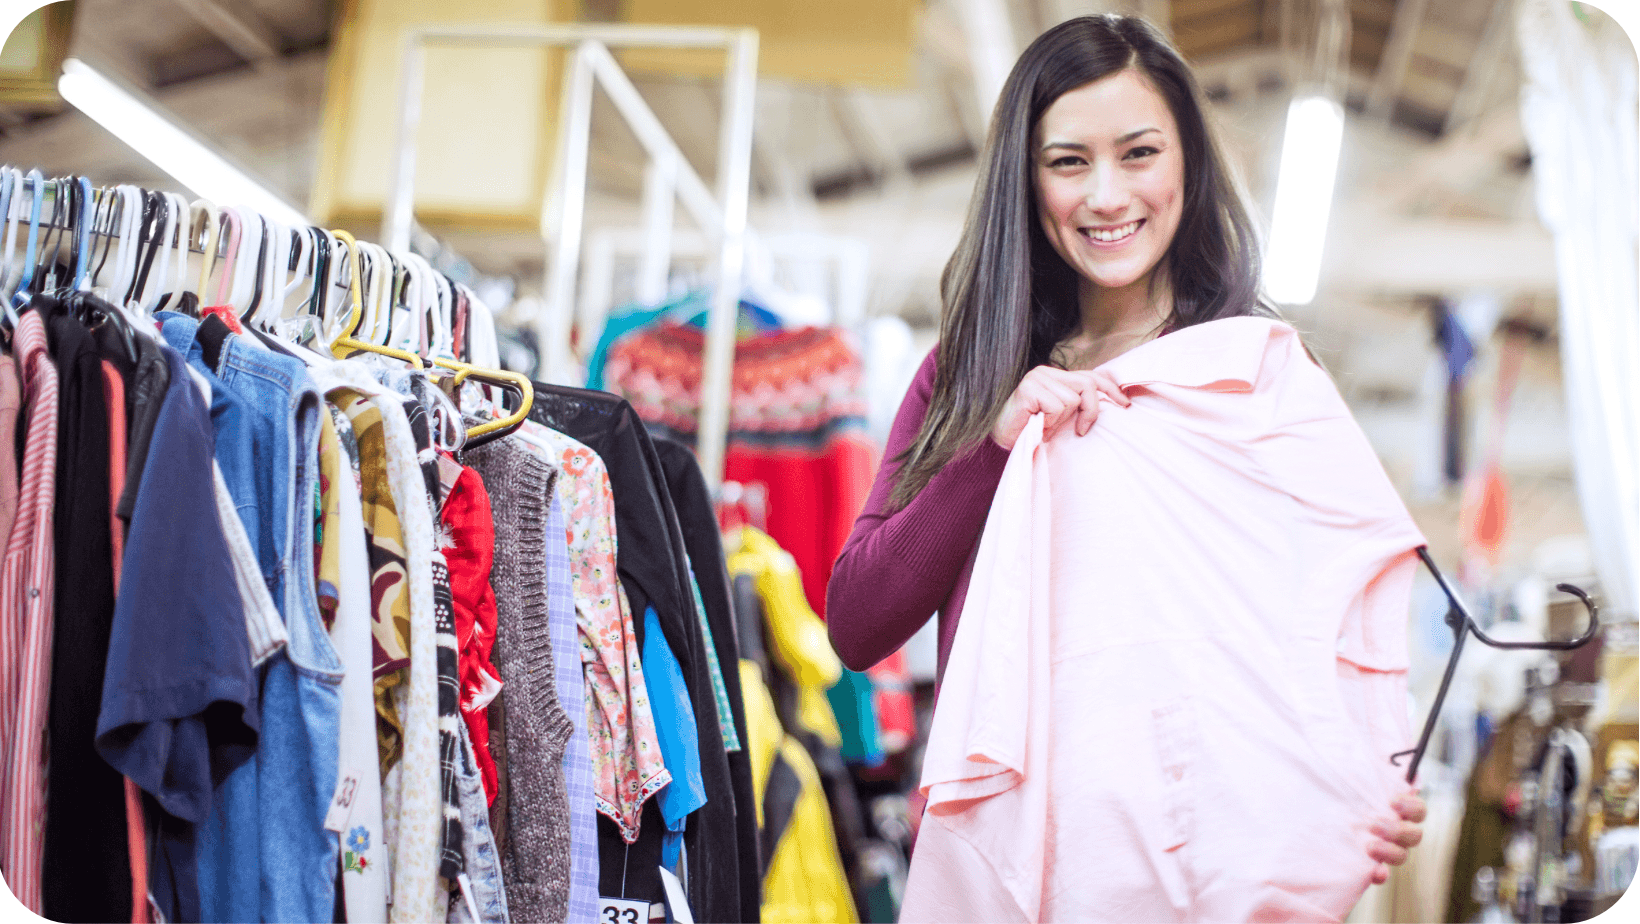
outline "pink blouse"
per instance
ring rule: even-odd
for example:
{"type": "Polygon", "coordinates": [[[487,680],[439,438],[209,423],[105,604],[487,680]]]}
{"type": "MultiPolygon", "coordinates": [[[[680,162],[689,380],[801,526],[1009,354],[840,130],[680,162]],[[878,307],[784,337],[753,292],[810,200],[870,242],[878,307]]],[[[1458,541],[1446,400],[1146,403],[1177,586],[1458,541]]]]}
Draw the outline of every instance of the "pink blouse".
{"type": "Polygon", "coordinates": [[[1308,358],[1292,328],[1268,319],[1234,318],[1198,325],[1142,345],[1105,365],[1133,400],[1129,408],[1106,401],[1098,422],[1084,438],[1067,431],[1045,444],[1035,417],[1012,451],[986,523],[927,748],[921,789],[930,801],[911,868],[903,920],[1333,921],[1347,914],[1371,880],[1370,824],[1395,818],[1390,802],[1407,788],[1387,758],[1408,745],[1406,622],[1420,534],[1330,379],[1308,358]]]}

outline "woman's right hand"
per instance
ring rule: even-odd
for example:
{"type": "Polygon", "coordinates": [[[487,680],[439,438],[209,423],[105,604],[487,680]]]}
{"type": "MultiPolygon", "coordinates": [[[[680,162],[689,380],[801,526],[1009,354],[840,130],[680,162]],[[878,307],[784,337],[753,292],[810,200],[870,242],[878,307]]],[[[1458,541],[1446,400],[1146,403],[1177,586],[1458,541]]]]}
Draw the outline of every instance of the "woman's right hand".
{"type": "Polygon", "coordinates": [[[1071,371],[1044,365],[1031,369],[1010,396],[991,433],[991,438],[1005,450],[1011,450],[1032,415],[1038,413],[1045,414],[1044,440],[1050,439],[1068,425],[1074,424],[1077,435],[1085,435],[1096,421],[1099,412],[1098,397],[1102,393],[1121,406],[1127,406],[1132,402],[1123,392],[1112,375],[1104,371],[1071,371]]]}

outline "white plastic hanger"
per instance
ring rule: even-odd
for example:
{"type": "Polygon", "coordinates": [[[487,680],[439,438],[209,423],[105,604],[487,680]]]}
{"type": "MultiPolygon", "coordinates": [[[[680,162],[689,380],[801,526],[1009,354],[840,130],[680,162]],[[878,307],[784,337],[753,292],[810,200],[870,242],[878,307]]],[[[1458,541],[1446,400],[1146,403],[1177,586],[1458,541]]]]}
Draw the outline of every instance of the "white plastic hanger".
{"type": "Polygon", "coordinates": [[[198,199],[193,202],[190,208],[191,215],[197,211],[203,211],[205,219],[201,267],[196,286],[192,289],[202,306],[205,302],[208,284],[218,260],[218,242],[220,230],[220,211],[214,203],[205,199],[198,199]]]}
{"type": "Polygon", "coordinates": [[[402,312],[394,311],[388,343],[391,347],[402,351],[415,352],[415,316],[420,309],[422,284],[419,268],[411,254],[404,254],[401,259],[401,267],[407,279],[402,304],[409,310],[402,312]]]}
{"type": "Polygon", "coordinates": [[[394,309],[394,282],[399,274],[394,265],[394,258],[383,245],[368,245],[363,252],[371,254],[371,293],[364,303],[364,317],[358,325],[368,340],[379,342],[394,309]]]}
{"type": "Polygon", "coordinates": [[[132,187],[121,185],[113,188],[110,193],[114,198],[111,205],[113,209],[111,230],[114,235],[114,253],[110,261],[111,278],[105,281],[100,274],[94,274],[92,290],[106,301],[117,302],[123,293],[125,284],[125,259],[130,246],[129,242],[134,232],[136,216],[132,213],[141,210],[133,207],[132,187]]]}
{"type": "MultiPolygon", "coordinates": [[[[332,231],[325,229],[319,229],[328,240],[330,257],[329,266],[324,279],[314,281],[319,288],[320,297],[317,312],[321,331],[326,343],[333,343],[346,332],[346,328],[352,321],[352,305],[346,298],[336,298],[337,289],[347,291],[350,285],[349,264],[357,262],[356,256],[352,255],[332,231]]],[[[359,286],[362,292],[362,279],[359,286]]]]}
{"type": "Polygon", "coordinates": [[[280,264],[278,276],[279,284],[279,297],[266,316],[265,329],[276,331],[280,329],[281,322],[290,311],[291,300],[314,270],[312,265],[317,255],[313,229],[305,226],[296,229],[292,245],[296,252],[294,261],[289,260],[280,264]],[[294,269],[288,268],[294,262],[294,269]]]}
{"type": "Polygon", "coordinates": [[[208,301],[201,292],[202,307],[230,304],[233,295],[238,288],[238,279],[243,270],[244,245],[248,236],[247,225],[238,208],[233,206],[223,206],[220,211],[222,220],[227,230],[228,243],[224,259],[225,263],[220,275],[214,296],[208,301]]]}
{"type": "Polygon", "coordinates": [[[167,282],[166,291],[161,295],[165,306],[172,308],[185,290],[188,274],[188,267],[193,235],[193,212],[187,200],[179,194],[167,193],[167,197],[177,218],[177,226],[175,240],[176,259],[174,276],[167,282]]]}
{"type": "Polygon", "coordinates": [[[390,337],[395,306],[400,302],[399,287],[401,278],[408,279],[401,262],[391,252],[378,245],[384,264],[383,271],[385,275],[384,284],[377,294],[375,307],[372,316],[372,322],[365,335],[371,342],[386,344],[390,337]]]}
{"type": "Polygon", "coordinates": [[[261,298],[255,309],[246,320],[247,324],[265,331],[270,330],[272,321],[282,313],[284,285],[294,243],[292,230],[272,219],[267,219],[269,231],[268,252],[263,273],[261,298]]]}

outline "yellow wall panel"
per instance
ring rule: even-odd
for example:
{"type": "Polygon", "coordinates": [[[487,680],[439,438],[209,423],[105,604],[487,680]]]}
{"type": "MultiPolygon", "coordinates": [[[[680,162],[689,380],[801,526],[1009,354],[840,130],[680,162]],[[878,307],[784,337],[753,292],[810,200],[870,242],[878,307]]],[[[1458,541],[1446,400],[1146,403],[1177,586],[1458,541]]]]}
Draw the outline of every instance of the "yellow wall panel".
{"type": "MultiPolygon", "coordinates": [[[[530,229],[538,226],[540,208],[554,154],[556,113],[562,76],[563,52],[542,49],[432,46],[426,49],[421,120],[417,137],[416,216],[426,226],[459,225],[530,229]]],[[[461,4],[430,0],[345,0],[340,9],[327,80],[319,164],[311,211],[320,222],[369,223],[380,219],[391,175],[397,129],[403,33],[407,27],[434,24],[548,22],[569,4],[552,0],[465,0],[461,4]]]]}
{"type": "MultiPolygon", "coordinates": [[[[650,24],[752,26],[760,31],[758,71],[763,76],[822,83],[882,87],[907,86],[912,76],[915,22],[921,5],[917,0],[625,0],[619,5],[622,22],[650,24]]],[[[723,71],[723,52],[636,50],[621,54],[622,62],[634,72],[716,76],[723,71]]]]}

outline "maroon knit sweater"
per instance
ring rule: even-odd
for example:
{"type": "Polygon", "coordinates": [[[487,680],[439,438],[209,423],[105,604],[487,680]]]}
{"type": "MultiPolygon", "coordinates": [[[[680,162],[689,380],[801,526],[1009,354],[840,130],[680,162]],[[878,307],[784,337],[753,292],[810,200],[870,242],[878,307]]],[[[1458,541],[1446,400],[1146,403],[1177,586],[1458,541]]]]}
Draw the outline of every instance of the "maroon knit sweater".
{"type": "Polygon", "coordinates": [[[890,514],[889,499],[901,464],[896,460],[915,439],[929,408],[936,367],[937,346],[922,363],[897,413],[872,490],[838,558],[827,588],[827,619],[831,642],[845,665],[861,672],[894,652],[921,627],[936,610],[940,611],[938,657],[939,673],[943,673],[966,592],[973,556],[1009,454],[989,438],[939,471],[906,507],[890,514]]]}

